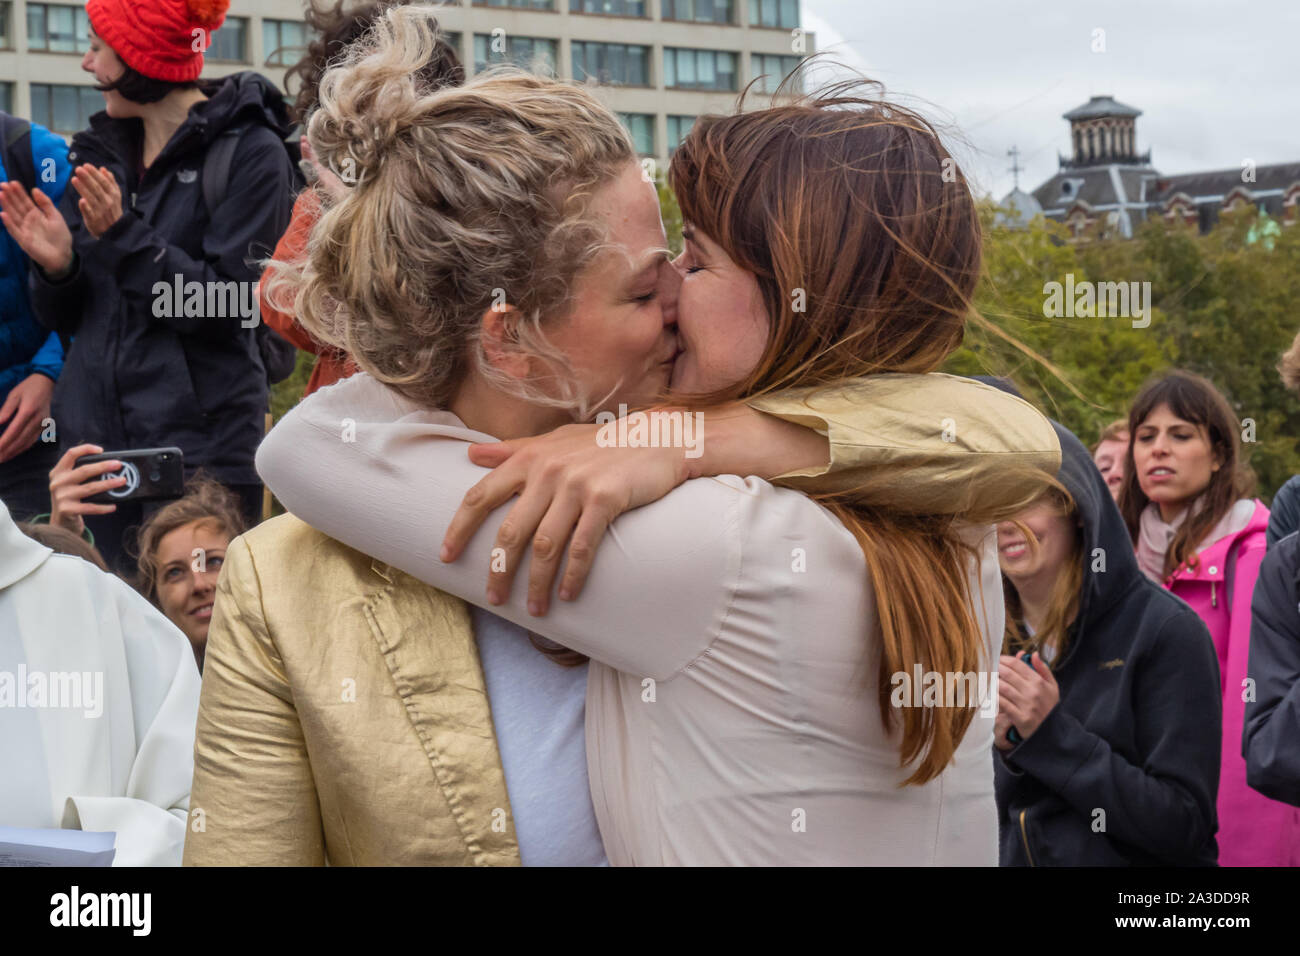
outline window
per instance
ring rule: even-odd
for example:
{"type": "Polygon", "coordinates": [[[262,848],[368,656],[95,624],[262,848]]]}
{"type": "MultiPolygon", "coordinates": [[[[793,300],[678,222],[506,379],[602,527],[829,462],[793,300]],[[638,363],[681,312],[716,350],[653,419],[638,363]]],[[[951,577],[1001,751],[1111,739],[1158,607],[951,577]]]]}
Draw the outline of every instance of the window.
{"type": "Polygon", "coordinates": [[[502,63],[511,63],[527,70],[555,76],[558,53],[558,42],[553,39],[504,35],[493,36],[485,34],[474,34],[474,71],[479,73],[490,65],[502,63]]]}
{"type": "Polygon", "coordinates": [[[667,131],[668,149],[669,155],[682,143],[693,126],[696,116],[670,115],[667,118],[667,131]]]}
{"type": "Polygon", "coordinates": [[[662,19],[667,20],[691,21],[724,24],[734,24],[734,15],[733,0],[662,0],[662,19]]]}
{"type": "MultiPolygon", "coordinates": [[[[802,61],[802,57],[752,53],[751,58],[751,79],[763,77],[758,86],[764,93],[774,93],[779,85],[786,76],[797,68],[802,61]]],[[[796,89],[800,85],[796,80],[796,89]]]]}
{"type": "Polygon", "coordinates": [[[247,62],[246,39],[248,19],[241,17],[226,17],[223,26],[211,34],[211,44],[205,54],[209,60],[220,61],[247,62]]]}
{"type": "Polygon", "coordinates": [[[34,84],[30,86],[32,114],[31,120],[55,132],[71,134],[88,127],[90,117],[104,108],[103,95],[93,87],[76,85],[34,84]]]}
{"type": "Polygon", "coordinates": [[[290,66],[297,62],[306,51],[310,39],[305,21],[265,19],[263,23],[263,48],[266,65],[279,66],[290,66]]]}
{"type": "Polygon", "coordinates": [[[654,141],[655,114],[618,113],[618,118],[631,134],[637,153],[644,156],[655,156],[654,141]]]}
{"type": "Polygon", "coordinates": [[[798,0],[749,0],[749,18],[751,26],[783,28],[794,28],[799,26],[799,9],[798,0]]]}
{"type": "Polygon", "coordinates": [[[573,77],[577,82],[593,82],[606,85],[650,86],[649,64],[651,48],[647,46],[571,41],[573,77]]]}
{"type": "Polygon", "coordinates": [[[89,21],[84,7],[58,4],[27,4],[28,50],[38,51],[74,53],[86,51],[89,44],[89,21]]]}
{"type": "Polygon", "coordinates": [[[8,2],[0,2],[0,49],[10,49],[12,42],[11,23],[12,7],[12,3],[8,2]]]}
{"type": "Polygon", "coordinates": [[[14,83],[5,81],[7,82],[0,82],[0,110],[9,113],[13,113],[13,101],[14,83]]]}
{"type": "Polygon", "coordinates": [[[736,54],[732,52],[675,48],[664,48],[665,67],[665,86],[684,89],[731,91],[736,90],[736,54]]]}
{"type": "Polygon", "coordinates": [[[596,14],[616,16],[643,18],[647,16],[645,0],[570,0],[569,8],[571,13],[596,14]]]}
{"type": "Polygon", "coordinates": [[[481,7],[527,9],[534,10],[555,11],[555,0],[473,0],[473,5],[481,7]]]}

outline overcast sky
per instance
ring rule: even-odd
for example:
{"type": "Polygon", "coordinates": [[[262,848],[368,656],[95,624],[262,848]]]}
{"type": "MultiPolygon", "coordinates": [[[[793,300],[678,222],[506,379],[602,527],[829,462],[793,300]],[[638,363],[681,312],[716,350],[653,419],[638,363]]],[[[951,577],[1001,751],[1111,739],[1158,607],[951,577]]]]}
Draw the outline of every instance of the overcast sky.
{"type": "Polygon", "coordinates": [[[1143,111],[1137,122],[1138,151],[1151,150],[1153,165],[1164,174],[1238,167],[1248,157],[1260,165],[1300,161],[1300,0],[827,0],[802,0],[803,27],[814,33],[816,48],[881,82],[903,102],[957,128],[972,148],[953,147],[978,192],[1002,196],[1013,187],[1007,150],[1016,144],[1021,152],[1021,187],[1031,190],[1057,171],[1057,153],[1069,153],[1068,124],[1060,115],[1102,93],[1143,111]],[[1094,30],[1104,30],[1105,52],[1092,53],[1094,30]]]}

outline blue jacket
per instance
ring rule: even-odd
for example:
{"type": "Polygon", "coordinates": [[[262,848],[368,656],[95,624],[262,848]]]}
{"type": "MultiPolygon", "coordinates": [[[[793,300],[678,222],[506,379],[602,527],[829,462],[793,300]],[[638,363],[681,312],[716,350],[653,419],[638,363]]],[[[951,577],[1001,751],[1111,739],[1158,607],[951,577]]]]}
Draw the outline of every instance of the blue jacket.
{"type": "MultiPolygon", "coordinates": [[[[0,228],[0,405],[12,388],[34,373],[42,373],[56,382],[63,367],[64,353],[58,335],[45,329],[33,313],[28,292],[29,259],[5,229],[0,228]]],[[[39,186],[55,203],[59,202],[70,178],[71,166],[68,160],[68,145],[62,138],[33,123],[30,138],[34,168],[41,177],[47,169],[53,176],[53,182],[42,181],[39,186]],[[52,168],[46,160],[53,160],[52,168]]],[[[4,153],[0,149],[0,182],[11,178],[4,166],[4,153]]]]}

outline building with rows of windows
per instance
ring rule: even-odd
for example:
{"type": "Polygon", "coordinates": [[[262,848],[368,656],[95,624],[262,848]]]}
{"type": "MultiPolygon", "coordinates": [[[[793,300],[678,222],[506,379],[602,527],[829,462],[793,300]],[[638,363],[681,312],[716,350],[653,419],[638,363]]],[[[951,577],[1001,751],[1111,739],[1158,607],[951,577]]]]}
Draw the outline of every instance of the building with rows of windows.
{"type": "MultiPolygon", "coordinates": [[[[600,85],[603,98],[625,123],[642,155],[666,159],[702,113],[731,111],[739,91],[757,77],[757,88],[769,93],[813,48],[813,37],[800,30],[799,0],[449,0],[439,18],[470,74],[499,62],[514,62],[567,79],[600,85]]],[[[89,116],[102,109],[103,99],[79,64],[89,42],[84,3],[42,3],[14,0],[0,3],[0,107],[68,136],[88,125],[89,116]]],[[[232,0],[228,16],[207,54],[204,77],[254,69],[283,85],[285,70],[301,56],[307,41],[302,0],[232,0]]]]}

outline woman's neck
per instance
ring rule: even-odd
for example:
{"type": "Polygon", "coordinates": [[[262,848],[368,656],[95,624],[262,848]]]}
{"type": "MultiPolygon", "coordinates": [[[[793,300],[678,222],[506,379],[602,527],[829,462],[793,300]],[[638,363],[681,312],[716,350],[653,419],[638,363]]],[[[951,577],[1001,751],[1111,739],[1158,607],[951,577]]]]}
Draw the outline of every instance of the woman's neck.
{"type": "Polygon", "coordinates": [[[1161,519],[1165,524],[1170,524],[1186,511],[1190,504],[1190,500],[1182,500],[1173,502],[1157,502],[1161,519]]]}
{"type": "Polygon", "coordinates": [[[1036,632],[1040,630],[1050,610],[1052,593],[1057,571],[1044,569],[1026,578],[1011,580],[1020,602],[1021,615],[1027,624],[1036,632]]]}
{"type": "Polygon", "coordinates": [[[207,99],[206,95],[196,87],[170,93],[160,101],[148,105],[140,114],[144,129],[143,162],[146,167],[150,166],[183,123],[194,105],[207,99]]]}
{"type": "Polygon", "coordinates": [[[462,384],[450,405],[450,410],[469,428],[502,440],[540,435],[566,424],[571,424],[574,419],[562,409],[537,405],[505,393],[483,379],[476,373],[471,373],[462,384]]]}

